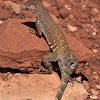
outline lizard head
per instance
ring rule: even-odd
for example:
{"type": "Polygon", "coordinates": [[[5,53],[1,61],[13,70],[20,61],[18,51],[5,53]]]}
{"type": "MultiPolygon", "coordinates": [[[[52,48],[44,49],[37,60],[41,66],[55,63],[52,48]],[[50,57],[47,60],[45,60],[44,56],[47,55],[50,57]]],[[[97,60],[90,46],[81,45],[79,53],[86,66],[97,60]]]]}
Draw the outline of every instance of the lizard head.
{"type": "Polygon", "coordinates": [[[29,1],[24,3],[23,5],[27,8],[33,12],[34,12],[37,4],[36,5],[36,0],[29,0],[29,1]]]}
{"type": "Polygon", "coordinates": [[[33,12],[38,19],[41,14],[39,13],[43,12],[41,10],[43,9],[40,9],[42,5],[36,0],[28,0],[30,1],[26,2],[23,4],[25,7],[33,12]]]}

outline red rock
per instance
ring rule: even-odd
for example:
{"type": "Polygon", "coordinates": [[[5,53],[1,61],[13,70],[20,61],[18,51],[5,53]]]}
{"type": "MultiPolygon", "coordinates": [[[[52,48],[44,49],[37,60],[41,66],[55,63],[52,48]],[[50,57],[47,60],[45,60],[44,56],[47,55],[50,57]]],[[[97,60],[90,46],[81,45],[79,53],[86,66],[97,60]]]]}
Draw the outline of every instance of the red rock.
{"type": "Polygon", "coordinates": [[[26,18],[32,18],[33,17],[34,19],[35,15],[33,14],[34,13],[28,10],[27,11],[23,11],[24,15],[25,13],[26,18]]]}
{"type": "Polygon", "coordinates": [[[48,2],[44,1],[42,1],[43,6],[47,8],[51,6],[52,5],[48,2]]]}
{"type": "Polygon", "coordinates": [[[18,0],[12,0],[12,2],[19,4],[21,2],[18,0]]]}
{"type": "Polygon", "coordinates": [[[81,3],[80,2],[76,2],[72,1],[71,4],[75,7],[81,7],[81,3]]]}
{"type": "Polygon", "coordinates": [[[80,15],[79,11],[76,9],[72,9],[71,12],[74,16],[76,18],[78,18],[80,15]]]}
{"type": "Polygon", "coordinates": [[[81,82],[82,78],[81,76],[80,76],[76,78],[76,81],[81,82]]]}
{"type": "Polygon", "coordinates": [[[99,62],[95,60],[91,60],[92,62],[90,64],[92,69],[93,68],[95,70],[96,70],[100,71],[100,68],[98,64],[99,64],[99,62]]]}
{"type": "Polygon", "coordinates": [[[11,5],[13,10],[16,14],[20,14],[21,12],[21,5],[20,4],[12,3],[12,5],[11,5]]]}
{"type": "Polygon", "coordinates": [[[99,79],[99,77],[97,73],[95,74],[93,74],[94,79],[97,80],[99,79]]]}
{"type": "Polygon", "coordinates": [[[0,19],[2,20],[9,19],[7,18],[11,17],[11,15],[8,10],[5,10],[0,8],[0,19]]]}
{"type": "Polygon", "coordinates": [[[77,27],[70,25],[66,25],[68,29],[68,31],[73,32],[77,30],[77,27]]]}
{"type": "Polygon", "coordinates": [[[4,6],[5,11],[6,10],[10,10],[11,8],[12,10],[11,5],[6,5],[8,6],[4,6]]]}
{"type": "MultiPolygon", "coordinates": [[[[22,23],[21,21],[27,22],[30,21],[30,20],[21,20],[9,19],[1,24],[1,28],[5,27],[4,28],[5,31],[2,30],[2,34],[0,36],[1,40],[0,38],[0,55],[2,55],[0,59],[0,66],[2,66],[4,68],[8,68],[19,69],[25,67],[30,67],[32,66],[30,62],[30,61],[34,63],[36,61],[42,62],[41,61],[41,59],[44,54],[48,53],[50,49],[45,40],[42,37],[41,39],[36,36],[33,34],[29,33],[29,27],[26,26],[20,23],[22,23]],[[37,45],[38,43],[38,47],[37,45]]],[[[89,59],[92,54],[91,51],[90,51],[86,48],[85,47],[81,42],[77,41],[77,39],[68,35],[61,29],[65,34],[65,36],[67,39],[68,44],[69,48],[69,49],[79,60],[80,61],[84,61],[89,59]],[[77,49],[77,53],[75,53],[76,51],[77,49]],[[74,46],[74,50],[73,48],[74,46]]],[[[34,19],[30,19],[33,21],[35,21],[34,19]]]]}
{"type": "Polygon", "coordinates": [[[5,3],[1,3],[0,1],[0,8],[3,8],[5,5],[5,3]]]}
{"type": "Polygon", "coordinates": [[[99,92],[97,89],[91,89],[92,96],[90,97],[94,97],[92,98],[96,99],[99,92]]]}
{"type": "Polygon", "coordinates": [[[85,73],[86,77],[87,76],[91,75],[91,71],[92,71],[90,67],[87,67],[85,73]]]}
{"type": "Polygon", "coordinates": [[[90,15],[96,16],[98,14],[98,10],[96,8],[92,8],[90,13],[92,14],[90,15]]]}
{"type": "Polygon", "coordinates": [[[87,49],[83,43],[81,43],[81,42],[77,41],[77,39],[75,37],[71,37],[68,34],[66,34],[66,32],[63,29],[61,29],[63,33],[65,33],[65,35],[67,39],[68,47],[69,47],[69,50],[73,51],[73,53],[75,56],[78,57],[78,59],[79,61],[85,61],[85,60],[89,61],[92,55],[92,52],[89,49],[87,49]],[[79,50],[77,51],[77,56],[75,52],[76,50],[79,50]],[[81,52],[81,56],[79,52],[81,52]],[[74,50],[73,50],[73,47],[74,47],[74,50]],[[67,37],[68,37],[68,38],[67,37]],[[77,43],[78,43],[78,44],[77,43]],[[77,44],[77,45],[76,45],[77,44]]]}
{"type": "Polygon", "coordinates": [[[93,100],[95,99],[87,98],[84,100],[93,100]]]}
{"type": "Polygon", "coordinates": [[[89,27],[88,29],[87,27],[87,32],[91,34],[94,32],[93,28],[89,27]]]}
{"type": "MultiPolygon", "coordinates": [[[[53,72],[51,75],[45,74],[47,75],[41,74],[21,74],[19,73],[13,74],[13,78],[11,73],[10,75],[9,73],[8,78],[6,81],[0,79],[0,93],[1,97],[0,95],[0,100],[22,100],[24,98],[26,100],[54,100],[58,89],[60,84],[60,79],[57,73],[53,72]],[[19,90],[20,88],[20,92],[19,90]]],[[[72,83],[68,83],[68,85],[65,90],[64,94],[62,98],[62,100],[79,100],[77,99],[81,100],[84,100],[87,96],[88,94],[86,90],[85,90],[83,85],[79,83],[75,82],[74,81],[74,85],[72,88],[72,83]],[[73,99],[74,98],[76,99],[73,99]]]]}
{"type": "Polygon", "coordinates": [[[73,89],[74,88],[71,92],[70,89],[72,86],[71,84],[70,86],[70,82],[67,87],[70,87],[69,88],[68,90],[68,88],[64,91],[68,94],[69,94],[70,91],[71,95],[72,96],[68,95],[68,97],[66,95],[65,98],[62,97],[62,100],[65,99],[63,100],[69,100],[67,99],[72,100],[73,100],[73,99],[75,94],[77,95],[77,99],[76,97],[74,100],[84,100],[82,99],[86,98],[87,94],[88,95],[87,91],[85,90],[83,85],[76,82],[74,82],[75,87],[74,85],[73,89]],[[82,94],[81,97],[78,95],[82,94]],[[67,89],[67,93],[66,91],[67,89]],[[78,92],[79,90],[80,92],[78,92]],[[81,91],[81,90],[82,90],[83,91],[81,91]],[[84,97],[84,96],[85,96],[85,97],[84,97]]]}
{"type": "Polygon", "coordinates": [[[91,82],[92,80],[92,83],[94,79],[95,81],[95,78],[91,75],[92,76],[88,76],[88,81],[91,82]]]}
{"type": "Polygon", "coordinates": [[[90,22],[90,18],[85,19],[83,18],[79,21],[82,23],[86,24],[90,22]]]}
{"type": "Polygon", "coordinates": [[[78,65],[78,66],[75,72],[75,74],[77,74],[83,71],[84,65],[83,63],[79,64],[78,65]]]}
{"type": "Polygon", "coordinates": [[[89,1],[90,0],[85,0],[84,3],[84,5],[88,5],[89,1]]]}
{"type": "Polygon", "coordinates": [[[100,85],[96,85],[97,89],[99,89],[100,91],[100,85]]]}
{"type": "Polygon", "coordinates": [[[58,3],[65,3],[66,0],[55,0],[57,4],[58,3]]]}
{"type": "Polygon", "coordinates": [[[82,11],[86,11],[87,9],[86,5],[82,5],[81,8],[82,11]]]}
{"type": "Polygon", "coordinates": [[[92,48],[94,41],[87,39],[83,40],[85,39],[80,39],[81,42],[84,43],[85,46],[90,49],[92,48]]]}
{"type": "Polygon", "coordinates": [[[58,10],[53,10],[53,14],[57,17],[60,17],[59,12],[58,10]]]}
{"type": "MultiPolygon", "coordinates": [[[[6,26],[5,30],[7,31],[2,32],[2,34],[0,36],[1,37],[0,42],[1,45],[0,46],[1,50],[0,48],[0,55],[2,55],[1,59],[0,57],[0,63],[1,61],[0,65],[4,67],[4,68],[8,67],[6,68],[10,67],[14,69],[19,68],[23,66],[28,67],[30,66],[31,68],[31,64],[30,61],[34,62],[36,59],[41,59],[39,60],[40,62],[43,55],[42,54],[40,55],[40,51],[37,50],[41,49],[45,49],[41,53],[45,54],[43,53],[49,52],[49,48],[47,44],[48,51],[45,47],[47,43],[45,42],[43,42],[43,38],[41,39],[40,39],[34,35],[29,33],[28,27],[25,27],[25,25],[22,25],[20,21],[16,20],[12,20],[10,19],[1,24],[1,28],[2,27],[6,26]],[[41,44],[37,46],[38,45],[34,45],[37,44],[38,40],[40,40],[40,43],[44,43],[41,45],[41,44]],[[40,56],[40,57],[39,58],[35,55],[37,51],[40,56]],[[31,58],[30,56],[31,54],[31,58]],[[27,59],[31,59],[29,60],[27,59]],[[32,60],[33,58],[34,60],[32,60]],[[28,30],[25,30],[26,29],[28,30]],[[26,32],[23,32],[24,31],[26,32]],[[6,53],[3,53],[4,52],[6,53]],[[35,56],[35,59],[34,58],[35,56]],[[17,60],[14,60],[15,59],[17,60]]],[[[26,19],[25,21],[27,21],[26,19]]]]}
{"type": "Polygon", "coordinates": [[[10,14],[13,14],[13,10],[11,8],[9,11],[10,14]]]}
{"type": "Polygon", "coordinates": [[[98,100],[100,99],[100,91],[98,94],[98,100]]]}
{"type": "Polygon", "coordinates": [[[92,50],[93,53],[97,53],[99,51],[96,49],[92,49],[92,50]]]}
{"type": "Polygon", "coordinates": [[[100,3],[98,0],[94,0],[94,2],[98,4],[99,3],[100,3]]]}
{"type": "MultiPolygon", "coordinates": [[[[60,9],[66,4],[63,2],[57,2],[56,6],[57,6],[58,9],[60,9]]],[[[61,1],[62,1],[63,0],[61,0],[61,1]]]]}
{"type": "Polygon", "coordinates": [[[88,6],[91,7],[96,7],[96,4],[92,1],[90,2],[89,2],[88,6]]]}
{"type": "Polygon", "coordinates": [[[80,22],[76,20],[75,24],[74,22],[75,26],[81,26],[81,23],[80,22]]]}
{"type": "Polygon", "coordinates": [[[80,34],[81,35],[78,31],[78,30],[74,32],[74,35],[77,39],[80,38],[80,34]]]}
{"type": "Polygon", "coordinates": [[[67,17],[63,20],[65,21],[69,21],[69,18],[67,17]]]}
{"type": "Polygon", "coordinates": [[[92,82],[90,84],[89,82],[90,88],[91,88],[95,90],[97,90],[96,84],[92,82]]]}
{"type": "Polygon", "coordinates": [[[99,22],[100,22],[100,17],[95,16],[94,18],[93,16],[93,20],[99,22]]]}
{"type": "Polygon", "coordinates": [[[64,18],[67,17],[70,12],[66,7],[64,7],[59,10],[60,15],[64,18]]]}
{"type": "Polygon", "coordinates": [[[88,36],[88,34],[84,28],[80,30],[77,31],[80,33],[80,37],[83,38],[88,36]]]}
{"type": "Polygon", "coordinates": [[[86,13],[82,13],[80,16],[80,17],[85,19],[89,17],[86,13]]]}
{"type": "Polygon", "coordinates": [[[9,6],[13,4],[13,2],[11,1],[5,1],[4,4],[5,2],[5,6],[9,6]]]}
{"type": "Polygon", "coordinates": [[[59,22],[58,18],[53,14],[51,13],[49,13],[55,22],[58,24],[59,22]]]}
{"type": "Polygon", "coordinates": [[[83,84],[86,90],[90,89],[90,87],[87,81],[83,81],[83,84]]]}
{"type": "Polygon", "coordinates": [[[72,18],[73,20],[74,18],[73,14],[69,14],[68,17],[71,21],[72,18]]]}
{"type": "Polygon", "coordinates": [[[46,8],[48,12],[53,13],[53,9],[54,10],[51,6],[47,8],[46,8]]]}

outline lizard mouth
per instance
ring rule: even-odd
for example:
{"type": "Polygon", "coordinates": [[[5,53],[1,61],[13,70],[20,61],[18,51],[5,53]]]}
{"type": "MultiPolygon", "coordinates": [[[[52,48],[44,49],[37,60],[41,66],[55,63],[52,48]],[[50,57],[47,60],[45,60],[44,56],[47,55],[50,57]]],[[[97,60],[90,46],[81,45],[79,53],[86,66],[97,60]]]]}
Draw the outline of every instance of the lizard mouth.
{"type": "Polygon", "coordinates": [[[35,7],[34,6],[30,4],[31,5],[27,4],[27,2],[23,4],[25,7],[33,12],[34,12],[35,7]]]}

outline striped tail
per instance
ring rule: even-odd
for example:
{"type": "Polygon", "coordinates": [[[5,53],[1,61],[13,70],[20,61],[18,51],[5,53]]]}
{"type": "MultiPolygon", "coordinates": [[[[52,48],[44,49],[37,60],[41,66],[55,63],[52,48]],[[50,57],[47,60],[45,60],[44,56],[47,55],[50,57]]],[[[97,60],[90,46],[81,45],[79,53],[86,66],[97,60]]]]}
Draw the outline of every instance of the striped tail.
{"type": "Polygon", "coordinates": [[[60,100],[61,99],[65,89],[68,83],[69,79],[69,76],[71,76],[64,73],[61,79],[61,82],[56,96],[55,100],[60,100]]]}

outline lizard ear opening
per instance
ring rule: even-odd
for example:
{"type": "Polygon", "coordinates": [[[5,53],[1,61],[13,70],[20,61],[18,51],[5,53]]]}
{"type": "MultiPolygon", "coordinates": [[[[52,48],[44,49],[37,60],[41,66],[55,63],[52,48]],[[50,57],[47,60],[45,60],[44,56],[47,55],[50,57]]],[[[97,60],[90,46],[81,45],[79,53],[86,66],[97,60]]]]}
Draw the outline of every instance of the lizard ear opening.
{"type": "Polygon", "coordinates": [[[70,68],[72,68],[74,64],[72,61],[70,64],[70,68]]]}
{"type": "Polygon", "coordinates": [[[71,66],[75,63],[71,62],[71,66]]]}

